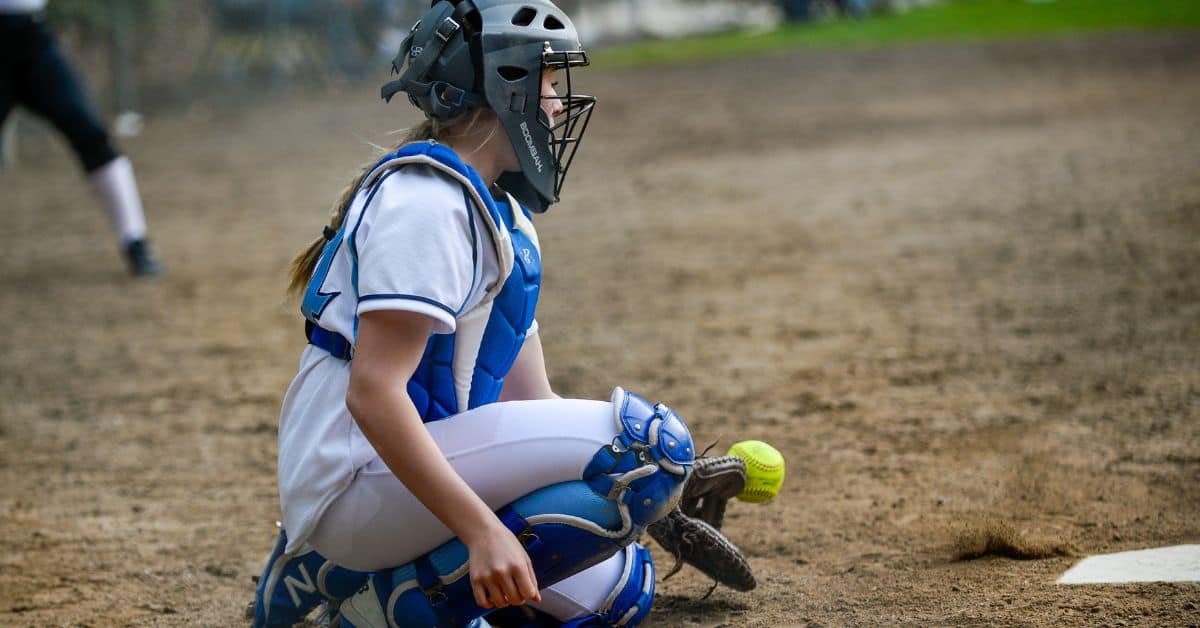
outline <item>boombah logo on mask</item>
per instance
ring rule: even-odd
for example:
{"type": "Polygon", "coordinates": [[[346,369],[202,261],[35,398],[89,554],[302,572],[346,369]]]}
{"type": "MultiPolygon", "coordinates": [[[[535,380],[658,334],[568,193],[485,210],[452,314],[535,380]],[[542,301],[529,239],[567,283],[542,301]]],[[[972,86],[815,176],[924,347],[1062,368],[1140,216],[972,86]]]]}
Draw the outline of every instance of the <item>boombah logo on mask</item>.
{"type": "Polygon", "coordinates": [[[527,123],[523,121],[520,126],[522,134],[538,172],[542,172],[543,168],[543,163],[538,152],[527,123]]]}

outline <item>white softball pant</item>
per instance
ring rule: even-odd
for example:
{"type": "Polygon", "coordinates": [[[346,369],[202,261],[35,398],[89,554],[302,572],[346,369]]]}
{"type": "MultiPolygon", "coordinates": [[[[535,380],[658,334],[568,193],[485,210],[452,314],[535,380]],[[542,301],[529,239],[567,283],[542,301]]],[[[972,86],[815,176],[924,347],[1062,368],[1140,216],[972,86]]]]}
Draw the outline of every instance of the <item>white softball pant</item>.
{"type": "MultiPolygon", "coordinates": [[[[448,462],[492,509],[497,509],[533,491],[557,483],[580,479],[586,465],[600,448],[611,443],[617,434],[613,406],[609,402],[558,399],[494,403],[426,425],[448,462]]],[[[444,525],[395,477],[378,456],[360,470],[349,487],[325,510],[309,540],[312,547],[332,562],[359,571],[373,571],[400,566],[428,552],[454,537],[453,532],[444,525]]],[[[542,591],[543,602],[535,606],[563,621],[598,610],[623,573],[624,557],[620,552],[605,561],[542,591]]]]}

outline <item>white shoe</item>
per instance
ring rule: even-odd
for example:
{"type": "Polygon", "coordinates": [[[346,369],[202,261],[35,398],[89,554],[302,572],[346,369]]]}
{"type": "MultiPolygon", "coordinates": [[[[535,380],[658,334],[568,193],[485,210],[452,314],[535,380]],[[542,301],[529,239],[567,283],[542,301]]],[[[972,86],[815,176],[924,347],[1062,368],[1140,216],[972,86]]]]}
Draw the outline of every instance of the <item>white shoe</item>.
{"type": "Polygon", "coordinates": [[[370,578],[365,588],[342,603],[339,609],[342,628],[390,628],[385,609],[381,605],[375,587],[374,578],[370,578]]]}

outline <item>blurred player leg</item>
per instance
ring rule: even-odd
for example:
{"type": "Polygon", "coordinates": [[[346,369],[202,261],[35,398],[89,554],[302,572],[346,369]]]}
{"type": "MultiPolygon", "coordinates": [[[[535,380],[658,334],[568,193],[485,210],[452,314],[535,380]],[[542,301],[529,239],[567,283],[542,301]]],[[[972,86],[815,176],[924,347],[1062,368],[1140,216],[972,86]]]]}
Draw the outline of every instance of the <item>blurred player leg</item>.
{"type": "Polygon", "coordinates": [[[15,105],[18,92],[17,88],[18,68],[25,56],[22,51],[22,32],[24,23],[20,16],[0,14],[0,129],[6,122],[9,114],[15,105]]]}
{"type": "Polygon", "coordinates": [[[138,276],[153,276],[161,273],[161,269],[146,240],[146,227],[142,205],[132,167],[128,160],[116,151],[103,125],[95,114],[79,81],[63,56],[51,34],[40,21],[34,21],[29,37],[29,61],[18,81],[20,102],[48,120],[66,136],[89,179],[95,193],[108,212],[129,264],[131,273],[138,276]]]}
{"type": "Polygon", "coordinates": [[[144,215],[132,167],[127,157],[119,156],[90,174],[89,178],[93,189],[108,211],[123,248],[132,273],[138,276],[155,276],[161,273],[161,268],[147,242],[144,215]]]}

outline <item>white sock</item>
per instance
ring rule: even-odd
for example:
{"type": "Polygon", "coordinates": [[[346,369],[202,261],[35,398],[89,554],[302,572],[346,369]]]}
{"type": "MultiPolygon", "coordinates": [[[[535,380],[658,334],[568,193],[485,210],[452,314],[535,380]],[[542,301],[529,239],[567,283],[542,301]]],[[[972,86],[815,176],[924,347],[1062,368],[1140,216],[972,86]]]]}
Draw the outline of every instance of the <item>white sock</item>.
{"type": "Polygon", "coordinates": [[[119,156],[95,171],[89,176],[90,182],[109,214],[115,230],[123,245],[144,238],[147,230],[142,205],[132,167],[128,159],[123,156],[119,156]]]}

